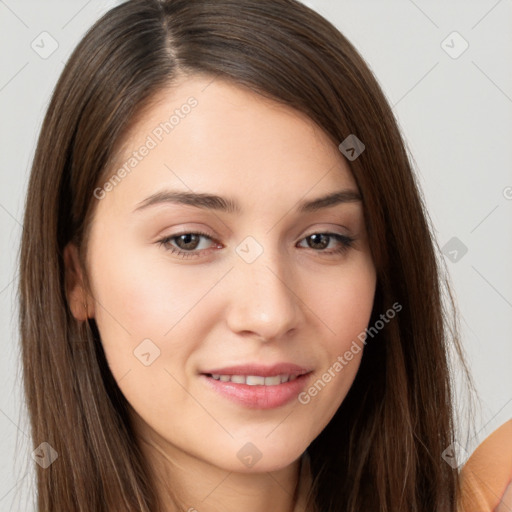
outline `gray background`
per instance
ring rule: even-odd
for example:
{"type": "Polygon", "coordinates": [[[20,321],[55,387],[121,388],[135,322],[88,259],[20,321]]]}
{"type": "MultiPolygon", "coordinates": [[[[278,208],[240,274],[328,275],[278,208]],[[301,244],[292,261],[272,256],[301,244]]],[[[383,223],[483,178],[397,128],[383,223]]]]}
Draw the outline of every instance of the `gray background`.
{"type": "MultiPolygon", "coordinates": [[[[512,346],[510,336],[512,325],[512,143],[512,0],[436,1],[419,0],[353,1],[316,0],[307,3],[336,25],[355,45],[375,73],[400,123],[422,186],[439,244],[444,251],[459,307],[464,345],[480,399],[472,437],[459,439],[468,452],[497,426],[512,418],[512,346]]],[[[116,2],[90,0],[70,1],[32,1],[0,0],[0,38],[1,58],[0,93],[1,122],[0,217],[1,238],[0,307],[3,350],[0,362],[0,457],[0,511],[36,510],[30,502],[34,485],[28,423],[23,406],[17,325],[17,254],[26,187],[37,136],[50,94],[69,54],[90,25],[116,2]],[[57,43],[57,49],[50,55],[44,55],[57,43]]],[[[468,405],[462,394],[457,403],[462,410],[468,405]]]]}

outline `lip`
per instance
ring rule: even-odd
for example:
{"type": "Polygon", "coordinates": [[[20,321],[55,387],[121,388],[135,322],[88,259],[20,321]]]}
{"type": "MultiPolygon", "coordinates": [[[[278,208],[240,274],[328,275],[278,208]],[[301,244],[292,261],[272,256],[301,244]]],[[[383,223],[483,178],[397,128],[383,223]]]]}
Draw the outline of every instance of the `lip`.
{"type": "Polygon", "coordinates": [[[249,409],[271,409],[283,406],[296,399],[305,387],[312,373],[312,370],[290,363],[282,363],[271,366],[264,366],[252,364],[213,369],[201,373],[200,377],[210,389],[231,401],[249,409]],[[298,376],[294,380],[272,386],[258,385],[251,385],[219,381],[212,378],[210,374],[233,375],[256,375],[266,377],[281,374],[289,374],[298,376]]]}

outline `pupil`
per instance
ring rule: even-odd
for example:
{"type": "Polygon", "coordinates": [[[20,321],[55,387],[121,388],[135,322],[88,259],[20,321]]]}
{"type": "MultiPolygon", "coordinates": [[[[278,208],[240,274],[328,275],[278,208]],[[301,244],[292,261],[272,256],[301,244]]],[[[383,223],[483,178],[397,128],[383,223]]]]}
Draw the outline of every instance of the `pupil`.
{"type": "MultiPolygon", "coordinates": [[[[192,243],[193,246],[195,242],[190,240],[197,235],[191,234],[185,234],[180,236],[179,240],[184,242],[185,245],[188,245],[192,243]]],[[[184,247],[189,249],[192,248],[196,248],[194,247],[184,247]]],[[[197,242],[197,241],[198,240],[194,241],[197,242]]]]}
{"type": "Polygon", "coordinates": [[[325,248],[328,244],[329,243],[325,243],[327,236],[323,234],[314,234],[316,235],[312,235],[313,242],[316,243],[320,243],[321,247],[321,248],[325,248]],[[324,243],[318,242],[316,242],[317,237],[323,237],[324,243]]]}

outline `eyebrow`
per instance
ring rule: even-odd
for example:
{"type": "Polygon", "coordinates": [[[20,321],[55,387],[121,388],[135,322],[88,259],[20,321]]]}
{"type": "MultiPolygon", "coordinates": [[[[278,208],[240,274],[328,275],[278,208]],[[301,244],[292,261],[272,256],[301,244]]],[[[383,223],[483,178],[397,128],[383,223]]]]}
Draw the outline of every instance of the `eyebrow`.
{"type": "MultiPolygon", "coordinates": [[[[192,206],[203,209],[210,209],[235,214],[241,214],[242,210],[238,202],[233,199],[211,194],[180,191],[165,190],[154,193],[139,203],[133,212],[137,212],[156,205],[167,204],[180,204],[192,206]]],[[[357,191],[348,189],[338,191],[310,200],[299,202],[295,210],[301,213],[308,213],[313,212],[339,204],[345,203],[358,202],[362,200],[361,196],[357,191]]]]}

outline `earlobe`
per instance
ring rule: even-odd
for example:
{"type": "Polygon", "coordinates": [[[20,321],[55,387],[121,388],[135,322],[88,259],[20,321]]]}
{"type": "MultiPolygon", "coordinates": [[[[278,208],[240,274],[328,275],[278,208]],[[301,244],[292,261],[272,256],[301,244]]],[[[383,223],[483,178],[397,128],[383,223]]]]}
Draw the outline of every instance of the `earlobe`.
{"type": "Polygon", "coordinates": [[[90,317],[94,317],[94,308],[85,291],[83,283],[83,276],[80,264],[77,246],[70,242],[65,247],[63,253],[65,277],[65,283],[66,295],[69,307],[74,317],[80,321],[85,321],[90,317]]]}

